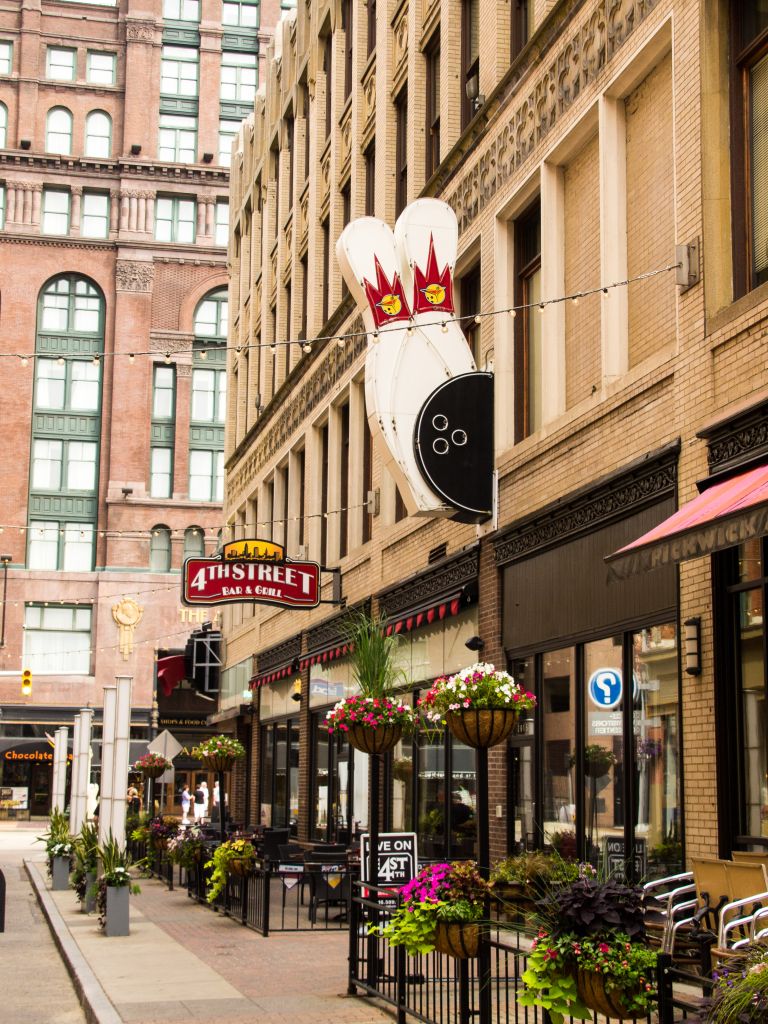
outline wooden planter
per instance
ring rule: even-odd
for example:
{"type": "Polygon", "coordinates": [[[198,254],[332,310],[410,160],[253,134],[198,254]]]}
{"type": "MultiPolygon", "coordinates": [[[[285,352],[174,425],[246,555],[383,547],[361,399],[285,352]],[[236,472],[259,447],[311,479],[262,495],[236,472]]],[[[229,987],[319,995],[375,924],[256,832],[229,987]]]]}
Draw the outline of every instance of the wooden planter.
{"type": "Polygon", "coordinates": [[[141,768],[141,773],[145,779],[156,779],[160,777],[165,773],[166,769],[160,766],[149,766],[141,768]]]}
{"type": "Polygon", "coordinates": [[[227,869],[229,874],[239,877],[245,877],[251,873],[254,866],[254,862],[253,858],[247,857],[242,858],[234,858],[228,862],[227,869]]]}
{"type": "Polygon", "coordinates": [[[614,1018],[636,1020],[640,1014],[628,1010],[624,1002],[620,991],[606,992],[603,975],[593,971],[587,971],[579,969],[576,977],[578,995],[582,1002],[591,1010],[608,1018],[614,1018]]]}
{"type": "Polygon", "coordinates": [[[512,732],[518,720],[518,712],[510,707],[501,709],[481,710],[472,709],[446,713],[446,720],[448,727],[454,736],[463,743],[474,748],[490,748],[503,742],[512,732]]]}
{"type": "Polygon", "coordinates": [[[474,958],[478,955],[480,936],[480,927],[478,923],[468,922],[448,923],[450,922],[437,922],[434,939],[435,949],[439,952],[460,959],[474,958]]]}
{"type": "Polygon", "coordinates": [[[221,755],[210,755],[201,759],[204,766],[209,770],[215,772],[231,771],[235,758],[231,756],[221,755]]]}
{"type": "Polygon", "coordinates": [[[402,736],[402,725],[388,725],[375,728],[359,724],[351,724],[346,735],[349,743],[356,749],[369,754],[382,754],[392,750],[402,736]]]}

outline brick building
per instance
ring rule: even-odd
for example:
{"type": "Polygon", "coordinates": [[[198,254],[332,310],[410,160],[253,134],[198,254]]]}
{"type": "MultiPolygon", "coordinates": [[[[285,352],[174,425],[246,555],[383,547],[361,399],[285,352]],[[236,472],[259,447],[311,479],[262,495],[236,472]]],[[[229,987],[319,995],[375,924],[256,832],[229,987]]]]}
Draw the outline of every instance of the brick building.
{"type": "MultiPolygon", "coordinates": [[[[280,14],[279,0],[119,0],[115,3],[37,2],[23,4],[13,1],[0,10],[0,384],[6,397],[0,518],[6,602],[0,660],[0,731],[5,737],[38,736],[72,720],[73,710],[90,704],[99,723],[102,687],[119,674],[133,675],[133,735],[147,739],[153,698],[155,650],[182,647],[193,624],[209,617],[206,609],[186,610],[179,603],[179,565],[185,554],[215,550],[222,521],[223,453],[226,386],[228,181],[232,141],[258,87],[259,52],[280,14]],[[33,671],[33,695],[21,697],[19,683],[22,666],[33,671]]],[[[45,770],[30,780],[33,812],[46,808],[45,770]]],[[[200,700],[178,716],[204,721],[207,708],[200,700]]],[[[2,783],[22,782],[7,768],[2,783]]]]}
{"type": "MultiPolygon", "coordinates": [[[[741,486],[762,507],[747,472],[765,467],[768,381],[765,347],[765,155],[761,147],[768,21],[755,5],[711,0],[567,0],[511,4],[444,0],[386,4],[301,4],[295,19],[282,23],[269,59],[266,93],[245,125],[231,177],[230,402],[227,418],[226,538],[264,537],[340,571],[346,601],[384,611],[402,638],[402,658],[414,695],[437,674],[466,666],[477,655],[508,668],[539,695],[538,712],[501,748],[491,752],[492,852],[543,844],[599,860],[635,849],[640,872],[669,872],[687,856],[726,853],[740,836],[763,837],[768,738],[765,726],[765,529],[744,521],[696,550],[648,548],[658,568],[637,573],[642,556],[608,567],[604,559],[662,523],[701,491],[741,486]],[[460,238],[454,292],[477,366],[495,372],[498,516],[480,527],[410,516],[367,426],[363,385],[366,338],[336,265],[335,242],[348,220],[370,213],[392,225],[406,204],[423,195],[442,198],[456,211],[460,238]]],[[[250,748],[250,820],[289,826],[301,839],[348,839],[367,824],[367,761],[321,728],[325,710],[352,687],[340,611],[324,605],[310,613],[236,605],[223,612],[228,660],[219,718],[234,720],[250,748]],[[243,706],[241,692],[251,678],[254,706],[243,706]]],[[[473,848],[465,814],[475,803],[474,754],[448,737],[434,744],[400,744],[385,774],[386,825],[416,830],[426,855],[462,854],[473,848]]],[[[696,523],[706,529],[714,513],[698,512],[696,523]]]]}

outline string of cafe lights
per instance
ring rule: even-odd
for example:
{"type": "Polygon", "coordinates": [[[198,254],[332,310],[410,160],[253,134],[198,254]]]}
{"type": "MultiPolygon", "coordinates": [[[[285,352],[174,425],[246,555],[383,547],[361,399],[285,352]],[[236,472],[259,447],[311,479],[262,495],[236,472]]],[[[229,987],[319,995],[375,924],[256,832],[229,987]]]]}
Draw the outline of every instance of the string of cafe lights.
{"type": "MultiPolygon", "coordinates": [[[[91,360],[96,367],[107,358],[125,357],[132,366],[137,358],[146,356],[156,359],[161,356],[169,366],[176,356],[195,354],[204,361],[210,352],[232,351],[239,355],[252,350],[269,349],[274,355],[280,347],[298,346],[304,354],[310,354],[315,346],[334,344],[343,349],[347,342],[369,334],[366,330],[315,336],[311,338],[279,340],[231,345],[212,343],[207,347],[201,346],[201,338],[196,345],[170,350],[136,350],[132,352],[104,352],[92,354],[91,360]]],[[[600,294],[607,294],[612,290],[657,277],[679,269],[682,264],[678,262],[610,283],[548,299],[462,315],[444,316],[437,315],[434,321],[421,320],[418,326],[437,326],[447,333],[449,324],[481,324],[483,320],[499,316],[514,317],[529,310],[545,311],[548,307],[566,303],[576,306],[584,299],[600,294]]],[[[23,368],[36,358],[52,358],[41,353],[0,352],[0,359],[17,359],[23,368]]],[[[403,320],[389,325],[383,325],[372,333],[374,343],[389,332],[403,331],[403,320]]],[[[83,354],[59,354],[54,361],[63,366],[67,361],[83,361],[83,354]]],[[[417,325],[411,316],[405,329],[408,334],[412,334],[417,325]]]]}

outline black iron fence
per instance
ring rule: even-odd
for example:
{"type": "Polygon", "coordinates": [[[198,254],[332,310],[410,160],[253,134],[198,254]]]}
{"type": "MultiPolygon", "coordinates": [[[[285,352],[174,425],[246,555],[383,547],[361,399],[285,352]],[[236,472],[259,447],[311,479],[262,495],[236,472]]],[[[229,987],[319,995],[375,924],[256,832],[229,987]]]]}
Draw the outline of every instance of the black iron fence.
{"type": "MultiPolygon", "coordinates": [[[[368,932],[373,919],[385,924],[391,911],[363,895],[363,886],[358,881],[350,907],[349,994],[363,992],[382,1000],[394,1009],[399,1024],[406,1024],[408,1017],[426,1024],[489,1024],[549,1024],[549,1015],[540,1008],[520,1005],[517,998],[523,988],[522,975],[526,969],[529,943],[525,936],[514,930],[493,930],[487,940],[490,948],[490,968],[485,984],[481,984],[477,959],[460,960],[434,952],[426,955],[408,956],[402,947],[391,947],[386,939],[368,932]]],[[[668,955],[659,955],[657,972],[658,992],[656,1008],[646,1019],[649,1024],[669,1024],[696,1017],[695,1007],[707,982],[674,968],[668,955]],[[675,982],[684,990],[676,994],[675,982]]],[[[609,1024],[606,1018],[595,1013],[592,1024],[609,1024]]]]}

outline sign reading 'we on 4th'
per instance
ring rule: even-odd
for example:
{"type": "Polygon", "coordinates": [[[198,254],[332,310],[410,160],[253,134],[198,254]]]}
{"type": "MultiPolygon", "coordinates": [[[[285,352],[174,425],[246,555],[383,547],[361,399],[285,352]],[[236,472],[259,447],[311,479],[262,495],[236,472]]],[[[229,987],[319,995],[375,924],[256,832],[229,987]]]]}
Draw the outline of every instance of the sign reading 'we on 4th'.
{"type": "MultiPolygon", "coordinates": [[[[379,886],[392,891],[393,898],[399,889],[413,879],[418,872],[417,839],[415,833],[380,833],[378,839],[377,861],[379,886]]],[[[361,881],[366,882],[370,880],[370,834],[364,833],[361,837],[361,881]]]]}

